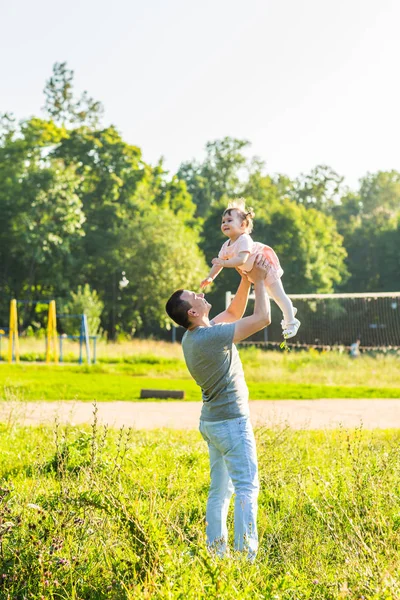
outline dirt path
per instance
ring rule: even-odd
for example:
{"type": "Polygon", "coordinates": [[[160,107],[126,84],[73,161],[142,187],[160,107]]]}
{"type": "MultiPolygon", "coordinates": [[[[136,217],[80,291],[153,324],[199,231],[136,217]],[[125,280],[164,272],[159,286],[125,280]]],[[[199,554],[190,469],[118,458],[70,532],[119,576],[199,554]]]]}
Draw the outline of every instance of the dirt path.
{"type": "MultiPolygon", "coordinates": [[[[337,427],[341,424],[345,427],[356,427],[362,424],[365,429],[382,428],[400,428],[400,399],[323,399],[313,400],[250,401],[250,408],[253,425],[279,425],[286,424],[295,429],[320,429],[337,427]]],[[[112,427],[131,426],[137,429],[151,429],[165,427],[180,429],[197,429],[201,406],[201,402],[127,402],[116,401],[97,403],[99,423],[107,423],[112,427]]],[[[73,424],[90,423],[93,419],[93,405],[89,402],[62,401],[58,402],[10,402],[0,404],[0,422],[28,424],[53,423],[56,415],[60,423],[69,423],[73,424]]]]}

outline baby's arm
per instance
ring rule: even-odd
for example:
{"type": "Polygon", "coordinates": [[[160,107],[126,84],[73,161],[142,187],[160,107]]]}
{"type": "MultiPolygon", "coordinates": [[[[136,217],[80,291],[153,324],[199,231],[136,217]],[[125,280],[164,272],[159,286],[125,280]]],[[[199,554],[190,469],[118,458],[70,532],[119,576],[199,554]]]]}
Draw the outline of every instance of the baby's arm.
{"type": "Polygon", "coordinates": [[[213,265],[213,266],[210,271],[208,276],[201,282],[200,287],[203,288],[210,284],[216,277],[220,272],[222,270],[222,266],[213,265]]]}
{"type": "Polygon", "coordinates": [[[247,260],[250,252],[245,251],[239,252],[238,256],[230,259],[225,260],[218,258],[214,258],[211,263],[215,266],[225,267],[232,268],[236,268],[244,264],[247,260]]]}

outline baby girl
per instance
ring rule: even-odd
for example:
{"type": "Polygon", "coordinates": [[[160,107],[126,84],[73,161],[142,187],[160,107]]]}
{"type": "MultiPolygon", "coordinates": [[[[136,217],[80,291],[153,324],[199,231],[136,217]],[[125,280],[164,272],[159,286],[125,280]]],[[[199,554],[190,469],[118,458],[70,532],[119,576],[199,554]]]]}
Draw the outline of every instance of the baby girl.
{"type": "Polygon", "coordinates": [[[212,260],[213,266],[207,278],[202,281],[200,285],[204,288],[211,283],[223,268],[234,268],[247,275],[252,268],[257,254],[262,253],[271,265],[265,280],[266,290],[283,312],[283,319],[281,323],[283,331],[283,337],[287,339],[295,336],[300,326],[300,321],[294,317],[297,311],[284,290],[281,280],[283,272],[276,254],[272,248],[262,243],[253,241],[250,235],[253,225],[254,212],[250,209],[246,209],[244,198],[237,201],[229,203],[228,208],[223,212],[221,230],[228,238],[221,248],[218,257],[212,260]]]}

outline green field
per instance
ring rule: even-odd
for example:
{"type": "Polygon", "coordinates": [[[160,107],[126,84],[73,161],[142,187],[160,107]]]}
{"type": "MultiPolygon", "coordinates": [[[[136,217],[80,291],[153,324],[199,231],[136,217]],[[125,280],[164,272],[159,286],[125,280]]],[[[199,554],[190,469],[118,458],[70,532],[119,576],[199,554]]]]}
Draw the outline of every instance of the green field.
{"type": "MultiPolygon", "coordinates": [[[[195,599],[199,598],[297,600],[342,598],[392,600],[400,597],[400,432],[392,431],[293,432],[287,429],[256,430],[260,469],[259,529],[260,549],[257,562],[250,566],[235,556],[224,560],[211,559],[205,548],[205,510],[209,478],[207,447],[198,433],[171,432],[105,431],[94,422],[91,428],[0,428],[0,542],[1,546],[0,597],[6,599],[116,599],[195,599]]],[[[228,525],[232,534],[232,512],[228,525]]]]}
{"type": "MultiPolygon", "coordinates": [[[[24,361],[17,365],[0,364],[0,397],[30,400],[138,400],[142,388],[180,389],[185,391],[185,400],[200,400],[200,392],[188,373],[184,362],[180,345],[160,342],[138,342],[122,344],[99,344],[98,363],[90,368],[69,363],[57,366],[24,361]]],[[[363,356],[355,360],[335,352],[319,353],[315,351],[282,353],[257,349],[253,347],[241,347],[240,351],[249,388],[251,399],[380,398],[400,398],[400,357],[396,355],[363,356]]],[[[34,340],[25,340],[24,344],[32,344],[24,357],[41,358],[41,354],[35,354],[42,344],[34,340]]],[[[69,357],[78,357],[71,343],[68,349],[69,357]]]]}
{"type": "MultiPolygon", "coordinates": [[[[82,367],[66,366],[60,367],[32,365],[2,365],[0,369],[0,396],[4,399],[17,398],[21,400],[59,400],[106,401],[119,400],[134,401],[139,399],[141,388],[181,390],[185,390],[185,400],[200,400],[201,394],[193,380],[187,377],[178,379],[174,377],[175,372],[167,370],[163,377],[158,373],[150,377],[139,375],[124,366],[110,366],[82,367]]],[[[307,399],[330,398],[400,398],[400,388],[390,387],[377,387],[346,385],[303,384],[272,382],[259,382],[248,379],[250,399],[307,399]]],[[[152,371],[151,364],[148,371],[152,371]]]]}
{"type": "MultiPolygon", "coordinates": [[[[400,597],[400,431],[297,431],[261,428],[256,431],[261,481],[259,521],[260,549],[257,563],[250,566],[237,556],[221,561],[210,557],[205,547],[205,511],[209,479],[207,447],[197,432],[112,430],[100,428],[95,417],[91,427],[27,427],[0,425],[0,598],[6,600],[82,600],[245,599],[298,600],[315,599],[394,600],[400,597]]],[[[179,345],[138,341],[134,344],[100,345],[98,365],[90,367],[71,364],[58,366],[24,362],[19,365],[0,364],[0,396],[5,400],[138,400],[141,387],[185,389],[187,400],[200,400],[200,393],[186,370],[179,345]]],[[[285,354],[242,347],[240,351],[252,399],[283,398],[400,397],[399,356],[364,356],[355,361],[335,353],[302,352],[285,354]]],[[[229,519],[232,534],[232,513],[229,519]]]]}

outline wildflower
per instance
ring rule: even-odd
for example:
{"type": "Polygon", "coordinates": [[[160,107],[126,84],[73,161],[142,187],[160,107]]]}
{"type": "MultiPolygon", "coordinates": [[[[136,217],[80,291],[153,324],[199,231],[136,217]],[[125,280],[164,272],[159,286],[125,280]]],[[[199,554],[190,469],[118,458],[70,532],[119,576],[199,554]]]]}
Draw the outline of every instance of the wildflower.
{"type": "Polygon", "coordinates": [[[60,538],[55,537],[55,538],[52,539],[52,543],[49,549],[49,553],[51,554],[59,550],[63,547],[64,541],[60,538]]]}
{"type": "Polygon", "coordinates": [[[290,348],[287,344],[286,339],[284,339],[284,341],[280,343],[279,347],[280,347],[281,350],[288,352],[290,352],[290,348]]]}

